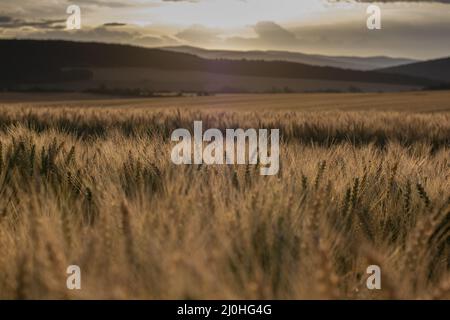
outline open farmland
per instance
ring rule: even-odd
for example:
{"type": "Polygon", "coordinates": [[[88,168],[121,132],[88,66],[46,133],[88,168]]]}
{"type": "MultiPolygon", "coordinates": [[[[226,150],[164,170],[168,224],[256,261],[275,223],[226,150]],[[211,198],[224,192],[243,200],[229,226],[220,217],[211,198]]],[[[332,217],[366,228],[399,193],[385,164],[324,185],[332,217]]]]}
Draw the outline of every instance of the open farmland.
{"type": "Polygon", "coordinates": [[[317,94],[223,95],[203,97],[137,99],[106,99],[90,96],[0,94],[0,298],[13,299],[51,298],[250,299],[370,298],[379,299],[429,298],[450,299],[450,91],[371,94],[317,94]],[[204,165],[176,166],[170,161],[171,133],[178,128],[192,129],[193,120],[202,120],[205,128],[280,128],[280,173],[270,177],[259,176],[258,165],[208,166],[204,165]],[[80,265],[82,272],[82,290],[68,291],[66,287],[66,267],[71,264],[80,265]],[[369,291],[366,287],[366,267],[374,264],[382,268],[382,290],[369,291]]]}

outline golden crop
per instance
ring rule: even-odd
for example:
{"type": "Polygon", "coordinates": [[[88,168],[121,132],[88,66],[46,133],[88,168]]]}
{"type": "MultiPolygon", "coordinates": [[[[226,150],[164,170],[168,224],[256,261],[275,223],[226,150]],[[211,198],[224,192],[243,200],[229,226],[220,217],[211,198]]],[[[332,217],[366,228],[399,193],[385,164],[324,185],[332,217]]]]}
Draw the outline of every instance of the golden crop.
{"type": "Polygon", "coordinates": [[[432,113],[409,111],[355,111],[286,109],[252,108],[233,109],[184,106],[181,98],[175,108],[147,108],[145,103],[95,107],[79,104],[5,104],[0,107],[0,298],[42,299],[46,298],[229,299],[390,298],[450,298],[450,113],[443,111],[432,113]],[[177,128],[191,128],[194,120],[201,120],[206,128],[279,128],[281,137],[280,173],[274,177],[260,176],[257,165],[213,166],[175,166],[170,160],[170,133],[177,128]],[[366,287],[366,268],[371,264],[381,265],[383,290],[370,291],[366,287]],[[80,265],[82,272],[82,290],[69,291],[66,287],[66,267],[71,264],[80,265]]]}

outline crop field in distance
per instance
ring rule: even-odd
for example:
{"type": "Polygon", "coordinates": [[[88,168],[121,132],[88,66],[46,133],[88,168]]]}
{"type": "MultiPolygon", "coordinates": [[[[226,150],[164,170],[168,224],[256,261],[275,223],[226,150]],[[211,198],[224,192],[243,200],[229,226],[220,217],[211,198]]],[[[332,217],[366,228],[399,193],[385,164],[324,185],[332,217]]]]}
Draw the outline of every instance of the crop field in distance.
{"type": "Polygon", "coordinates": [[[0,94],[0,299],[358,299],[450,299],[450,91],[428,92],[353,94],[222,95],[205,97],[138,99],[111,99],[57,95],[43,97],[17,94],[0,94]],[[172,131],[179,128],[192,129],[194,120],[202,120],[204,128],[255,128],[280,129],[280,170],[277,176],[259,176],[258,165],[174,165],[170,159],[172,131]],[[66,286],[66,267],[73,264],[81,267],[82,290],[68,290],[66,286]],[[377,264],[382,270],[382,290],[368,290],[366,267],[377,264]]]}

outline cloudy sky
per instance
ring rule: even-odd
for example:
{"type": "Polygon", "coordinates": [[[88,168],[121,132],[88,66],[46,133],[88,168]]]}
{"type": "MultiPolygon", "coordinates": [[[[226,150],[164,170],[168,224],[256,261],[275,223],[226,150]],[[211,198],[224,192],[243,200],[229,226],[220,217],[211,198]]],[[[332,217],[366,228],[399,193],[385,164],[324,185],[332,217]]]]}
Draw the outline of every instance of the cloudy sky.
{"type": "Polygon", "coordinates": [[[0,38],[64,39],[126,43],[145,46],[189,45],[215,49],[252,50],[284,50],[333,55],[356,55],[360,56],[383,55],[424,59],[450,56],[450,0],[430,1],[385,1],[377,2],[382,11],[382,29],[371,31],[366,28],[366,9],[372,0],[111,0],[0,0],[0,38]],[[65,30],[66,10],[71,3],[81,7],[82,29],[75,31],[65,30]]]}

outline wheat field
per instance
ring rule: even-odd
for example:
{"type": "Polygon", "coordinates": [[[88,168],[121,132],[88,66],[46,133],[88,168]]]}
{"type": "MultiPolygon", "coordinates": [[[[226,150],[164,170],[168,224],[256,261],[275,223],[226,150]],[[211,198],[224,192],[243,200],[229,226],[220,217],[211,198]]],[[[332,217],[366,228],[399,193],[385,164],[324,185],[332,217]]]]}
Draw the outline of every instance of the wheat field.
{"type": "Polygon", "coordinates": [[[35,102],[26,99],[0,102],[0,298],[5,299],[450,299],[450,92],[431,93],[330,95],[324,94],[245,96],[136,100],[83,100],[35,102]],[[201,165],[177,166],[170,162],[171,132],[178,128],[192,129],[193,120],[202,120],[205,128],[280,128],[281,141],[280,172],[276,177],[259,176],[258,165],[212,166],[201,165]],[[382,269],[382,290],[368,290],[366,286],[366,267],[375,264],[382,269]],[[66,267],[73,264],[81,267],[82,290],[66,289],[66,267]]]}

